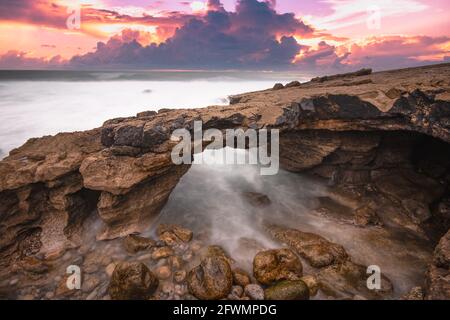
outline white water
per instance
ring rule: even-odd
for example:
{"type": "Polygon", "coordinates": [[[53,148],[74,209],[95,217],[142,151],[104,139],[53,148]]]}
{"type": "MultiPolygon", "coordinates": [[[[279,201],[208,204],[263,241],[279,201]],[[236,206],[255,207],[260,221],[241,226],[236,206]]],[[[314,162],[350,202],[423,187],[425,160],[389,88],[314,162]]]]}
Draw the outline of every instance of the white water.
{"type": "Polygon", "coordinates": [[[18,147],[30,138],[56,134],[60,132],[65,132],[85,130],[101,126],[103,122],[110,118],[132,116],[139,112],[149,110],[157,110],[163,108],[193,108],[228,104],[228,96],[233,94],[270,88],[276,81],[285,82],[292,80],[287,78],[274,80],[273,76],[254,80],[242,79],[191,79],[171,81],[164,80],[138,81],[130,80],[122,81],[0,81],[0,159],[7,155],[11,149],[18,147]]]}

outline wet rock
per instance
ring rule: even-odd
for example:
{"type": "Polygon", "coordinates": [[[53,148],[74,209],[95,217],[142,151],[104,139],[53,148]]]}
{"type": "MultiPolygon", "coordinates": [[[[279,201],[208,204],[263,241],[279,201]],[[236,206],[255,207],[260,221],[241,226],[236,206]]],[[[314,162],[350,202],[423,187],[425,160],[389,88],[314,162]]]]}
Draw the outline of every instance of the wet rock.
{"type": "Polygon", "coordinates": [[[255,252],[262,251],[267,249],[266,246],[259,241],[255,239],[246,237],[242,237],[238,239],[238,248],[244,252],[255,252]]]}
{"type": "Polygon", "coordinates": [[[438,244],[435,249],[434,254],[433,261],[436,266],[442,268],[450,269],[450,229],[440,240],[438,244]]]}
{"type": "Polygon", "coordinates": [[[319,287],[319,285],[317,277],[313,275],[305,275],[307,276],[303,276],[300,280],[301,280],[308,286],[310,294],[311,297],[316,295],[318,291],[319,287]]]}
{"type": "Polygon", "coordinates": [[[233,285],[231,291],[231,295],[238,297],[241,297],[244,291],[244,290],[241,286],[237,285],[233,285]]]}
{"type": "Polygon", "coordinates": [[[406,294],[402,297],[402,300],[424,300],[425,296],[425,294],[422,288],[423,287],[414,287],[406,294]]]}
{"type": "Polygon", "coordinates": [[[303,268],[300,260],[292,250],[282,248],[284,249],[276,249],[259,252],[254,258],[253,263],[253,272],[256,279],[261,283],[267,285],[271,284],[274,282],[282,280],[299,280],[301,277],[303,268]]]}
{"type": "Polygon", "coordinates": [[[375,210],[374,210],[368,206],[363,206],[359,208],[357,208],[354,212],[354,223],[358,226],[377,225],[381,225],[382,223],[380,219],[375,210]]]}
{"type": "Polygon", "coordinates": [[[168,279],[171,275],[172,274],[171,270],[169,266],[159,266],[155,271],[155,273],[158,279],[164,280],[168,279]]]}
{"type": "Polygon", "coordinates": [[[134,254],[140,251],[147,250],[155,246],[156,242],[154,240],[147,238],[135,235],[128,235],[124,240],[124,244],[125,248],[129,253],[134,254]]]}
{"type": "Polygon", "coordinates": [[[142,263],[138,263],[120,262],[116,267],[112,276],[109,288],[109,294],[113,300],[145,300],[150,298],[158,286],[159,281],[153,273],[142,263]]]}
{"type": "Polygon", "coordinates": [[[370,290],[367,285],[367,279],[371,276],[367,272],[367,267],[348,261],[345,262],[332,265],[320,270],[320,271],[317,275],[320,289],[327,295],[340,299],[352,299],[354,295],[360,295],[368,299],[375,299],[390,298],[393,291],[393,286],[390,280],[381,273],[381,288],[370,290]]]}
{"type": "Polygon", "coordinates": [[[450,299],[450,230],[441,239],[435,249],[432,263],[429,266],[426,275],[426,284],[425,288],[426,294],[426,299],[431,300],[446,300],[450,299]]]}
{"type": "Polygon", "coordinates": [[[430,217],[429,205],[437,199],[442,196],[444,190],[442,185],[437,181],[424,175],[416,173],[411,170],[398,170],[397,172],[379,176],[375,181],[376,187],[383,193],[401,203],[411,219],[418,225],[430,217]]]}
{"type": "Polygon", "coordinates": [[[67,282],[69,278],[69,275],[65,275],[59,282],[57,287],[55,291],[55,296],[59,298],[66,298],[70,296],[71,296],[77,292],[77,290],[73,289],[69,289],[68,285],[67,287],[67,282]]]}
{"type": "Polygon", "coordinates": [[[348,256],[344,248],[340,245],[333,243],[318,235],[311,233],[303,232],[299,230],[282,227],[274,225],[268,225],[266,227],[270,235],[275,239],[287,245],[304,258],[314,267],[318,268],[345,261],[348,257],[348,256]]]}
{"type": "Polygon", "coordinates": [[[168,295],[171,296],[174,294],[175,290],[175,285],[169,282],[166,282],[161,286],[161,290],[163,293],[168,295]]]}
{"type": "Polygon", "coordinates": [[[170,266],[171,266],[173,270],[177,270],[181,269],[184,264],[182,257],[176,255],[168,257],[168,262],[170,266]]]}
{"type": "Polygon", "coordinates": [[[279,90],[284,89],[284,85],[280,83],[276,83],[273,88],[273,90],[279,90]]]}
{"type": "Polygon", "coordinates": [[[19,263],[19,267],[23,270],[30,273],[35,274],[43,274],[48,272],[49,270],[49,265],[47,264],[43,261],[34,257],[24,257],[19,263]]]}
{"type": "Polygon", "coordinates": [[[232,287],[233,278],[230,266],[224,258],[217,256],[207,256],[202,260],[200,265],[191,270],[188,275],[187,279],[189,290],[193,295],[199,299],[206,300],[215,300],[227,297],[232,287]]]}
{"type": "Polygon", "coordinates": [[[230,256],[221,246],[215,245],[210,245],[212,246],[208,246],[207,249],[206,256],[211,257],[220,257],[224,259],[231,265],[235,262],[230,256]]]}
{"type": "Polygon", "coordinates": [[[184,285],[178,284],[174,286],[174,293],[179,296],[183,296],[188,293],[188,289],[186,285],[184,285]]]}
{"type": "Polygon", "coordinates": [[[265,296],[265,294],[264,290],[260,285],[254,284],[248,284],[244,289],[245,295],[249,297],[250,299],[255,300],[264,300],[265,296]]]}
{"type": "Polygon", "coordinates": [[[191,241],[193,235],[192,231],[186,228],[182,227],[178,225],[170,224],[162,224],[158,226],[157,231],[159,238],[167,244],[167,245],[172,246],[181,243],[185,243],[191,241]]]}
{"type": "MultiPolygon", "coordinates": [[[[280,136],[280,164],[284,169],[295,172],[300,172],[305,170],[314,168],[323,163],[324,159],[338,149],[341,145],[341,140],[336,136],[331,134],[325,133],[319,135],[313,132],[305,131],[289,131],[280,136]]],[[[298,121],[298,114],[296,115],[294,111],[288,112],[287,113],[280,121],[285,121],[293,126],[296,126],[298,121]]]]}
{"type": "Polygon", "coordinates": [[[174,253],[173,249],[167,246],[165,247],[161,247],[155,248],[153,252],[152,251],[152,256],[151,256],[153,260],[157,260],[165,258],[167,258],[173,255],[174,253]]]}
{"type": "Polygon", "coordinates": [[[87,293],[91,292],[100,284],[100,280],[97,277],[93,276],[88,276],[83,279],[81,288],[82,292],[87,293]]]}
{"type": "Polygon", "coordinates": [[[190,249],[194,252],[196,252],[200,250],[204,246],[203,242],[198,240],[194,240],[190,245],[190,249]]]}
{"type": "Polygon", "coordinates": [[[425,285],[426,293],[426,300],[450,300],[450,273],[449,269],[440,268],[432,264],[429,265],[426,275],[426,287],[425,285]]]}
{"type": "Polygon", "coordinates": [[[117,263],[113,262],[109,264],[108,264],[106,268],[105,269],[106,274],[110,277],[111,277],[113,273],[115,268],[116,268],[117,263]]]}
{"type": "Polygon", "coordinates": [[[174,274],[173,278],[176,283],[181,283],[185,281],[187,274],[188,273],[184,270],[177,270],[179,271],[175,271],[174,274]]]}
{"type": "Polygon", "coordinates": [[[148,254],[143,254],[138,256],[136,259],[138,261],[142,261],[151,260],[152,258],[152,254],[150,253],[146,253],[148,254]]]}
{"type": "Polygon", "coordinates": [[[242,194],[245,200],[253,206],[256,207],[265,207],[270,205],[271,204],[271,200],[265,195],[260,193],[254,192],[243,192],[242,194]]]}
{"type": "Polygon", "coordinates": [[[235,284],[240,286],[242,287],[246,287],[249,283],[250,285],[251,281],[250,277],[247,273],[247,272],[241,269],[237,268],[232,271],[233,276],[233,280],[235,284]]]}
{"type": "Polygon", "coordinates": [[[291,281],[289,280],[283,280],[270,287],[265,290],[265,296],[266,300],[308,300],[310,295],[308,286],[304,282],[300,280],[291,281]]]}

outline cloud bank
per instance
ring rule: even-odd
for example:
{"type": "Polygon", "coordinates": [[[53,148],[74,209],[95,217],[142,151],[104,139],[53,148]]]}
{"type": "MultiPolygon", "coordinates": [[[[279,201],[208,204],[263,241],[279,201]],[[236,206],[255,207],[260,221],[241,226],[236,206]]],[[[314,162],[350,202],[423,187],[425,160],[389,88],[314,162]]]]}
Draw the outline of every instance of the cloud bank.
{"type": "MultiPolygon", "coordinates": [[[[205,11],[199,14],[191,14],[179,12],[171,12],[158,16],[144,14],[140,16],[132,16],[115,11],[95,8],[88,6],[83,9],[83,24],[105,21],[125,23],[143,23],[147,25],[157,25],[156,34],[142,30],[126,29],[104,41],[98,42],[93,51],[64,60],[57,55],[51,58],[34,58],[26,52],[12,50],[0,56],[0,68],[40,69],[53,68],[78,69],[134,69],[206,69],[293,70],[323,73],[346,71],[364,67],[370,67],[379,70],[412,66],[448,61],[450,54],[450,38],[445,36],[437,37],[404,35],[398,36],[377,36],[357,42],[335,36],[306,23],[292,13],[279,13],[276,9],[276,0],[238,0],[234,11],[226,11],[220,0],[209,0],[205,11]],[[315,45],[311,45],[308,39],[322,39],[315,45]]],[[[0,19],[5,20],[19,18],[25,22],[43,25],[54,28],[65,28],[66,8],[54,3],[48,8],[49,0],[5,0],[0,3],[0,19]]]]}

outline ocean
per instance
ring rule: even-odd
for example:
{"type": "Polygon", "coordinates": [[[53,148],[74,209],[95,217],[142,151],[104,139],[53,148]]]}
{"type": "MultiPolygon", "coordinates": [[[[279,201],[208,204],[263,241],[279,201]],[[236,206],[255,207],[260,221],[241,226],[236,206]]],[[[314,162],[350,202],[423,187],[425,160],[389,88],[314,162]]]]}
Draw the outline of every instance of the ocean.
{"type": "Polygon", "coordinates": [[[137,112],[167,108],[194,108],[228,104],[228,95],[271,88],[276,82],[286,83],[293,80],[306,81],[313,77],[304,74],[273,72],[252,72],[174,71],[108,71],[104,72],[94,71],[8,71],[0,71],[0,158],[5,157],[12,149],[20,146],[30,138],[56,134],[60,132],[67,132],[85,130],[101,126],[104,121],[117,117],[134,116],[137,112]]]}

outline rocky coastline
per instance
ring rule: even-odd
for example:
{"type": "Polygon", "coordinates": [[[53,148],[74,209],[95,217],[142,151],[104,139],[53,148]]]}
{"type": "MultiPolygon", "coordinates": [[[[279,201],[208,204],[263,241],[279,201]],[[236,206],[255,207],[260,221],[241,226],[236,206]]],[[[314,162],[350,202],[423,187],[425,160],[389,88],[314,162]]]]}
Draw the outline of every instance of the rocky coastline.
{"type": "MultiPolygon", "coordinates": [[[[182,128],[193,130],[193,121],[202,121],[204,128],[228,129],[233,128],[280,129],[280,165],[293,174],[306,174],[327,183],[332,196],[321,201],[320,214],[334,220],[364,228],[397,229],[421,239],[435,248],[421,286],[413,288],[404,299],[450,299],[450,64],[374,73],[367,69],[356,73],[316,78],[307,83],[276,84],[272,89],[230,97],[230,105],[193,109],[146,111],[133,117],[108,120],[103,126],[92,130],[31,139],[0,162],[0,294],[1,298],[146,299],[307,299],[314,297],[344,299],[390,299],[394,289],[389,278],[383,276],[381,289],[372,292],[366,288],[366,267],[355,262],[344,247],[321,236],[278,224],[267,223],[261,227],[279,244],[279,248],[263,248],[253,257],[253,270],[242,270],[233,260],[233,255],[181,225],[159,225],[154,239],[138,234],[147,230],[167,202],[170,195],[190,166],[173,164],[169,155],[175,142],[170,139],[172,131],[182,128]],[[83,255],[81,263],[89,270],[83,282],[86,288],[73,292],[65,289],[65,278],[56,275],[54,291],[41,290],[50,275],[56,274],[58,262],[77,259],[73,251],[83,255]],[[94,215],[103,221],[94,239],[104,252],[98,255],[85,248],[82,228],[94,215]],[[126,259],[113,259],[109,241],[119,241],[129,254],[126,259]],[[340,208],[348,214],[343,215],[335,208],[340,208]]],[[[246,194],[255,205],[267,205],[266,195],[246,194]]]]}

